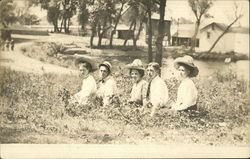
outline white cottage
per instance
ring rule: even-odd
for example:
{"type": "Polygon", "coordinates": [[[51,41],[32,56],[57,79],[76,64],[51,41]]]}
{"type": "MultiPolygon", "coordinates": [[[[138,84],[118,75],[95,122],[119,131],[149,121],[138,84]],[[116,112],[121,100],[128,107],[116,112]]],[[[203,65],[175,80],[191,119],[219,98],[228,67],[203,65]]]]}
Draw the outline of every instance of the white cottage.
{"type": "MultiPolygon", "coordinates": [[[[215,52],[219,52],[224,53],[233,51],[237,53],[240,53],[249,55],[249,28],[245,28],[239,27],[237,28],[232,28],[221,38],[212,51],[215,52]]],[[[223,32],[226,28],[227,26],[223,24],[213,22],[200,29],[200,31],[198,37],[200,41],[200,47],[196,50],[203,51],[208,51],[213,44],[216,40],[223,32]]]]}

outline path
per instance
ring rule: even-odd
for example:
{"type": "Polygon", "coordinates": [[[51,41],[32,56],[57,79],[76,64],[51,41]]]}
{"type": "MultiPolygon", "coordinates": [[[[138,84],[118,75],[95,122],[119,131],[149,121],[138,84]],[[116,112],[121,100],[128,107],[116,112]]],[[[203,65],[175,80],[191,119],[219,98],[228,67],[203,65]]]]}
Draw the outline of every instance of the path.
{"type": "Polygon", "coordinates": [[[48,73],[69,74],[76,74],[77,72],[78,71],[66,68],[51,64],[44,63],[38,60],[25,56],[21,53],[21,48],[25,46],[31,45],[34,41],[32,42],[28,42],[17,44],[16,43],[15,50],[16,51],[2,51],[0,55],[0,66],[8,67],[9,68],[14,70],[26,72],[39,74],[48,73]]]}

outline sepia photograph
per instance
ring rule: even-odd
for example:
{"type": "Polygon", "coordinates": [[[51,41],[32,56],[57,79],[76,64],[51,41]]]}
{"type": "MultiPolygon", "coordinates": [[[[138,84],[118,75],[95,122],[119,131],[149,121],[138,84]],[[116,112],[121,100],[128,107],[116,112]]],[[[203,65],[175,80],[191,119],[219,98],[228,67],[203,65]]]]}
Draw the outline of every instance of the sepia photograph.
{"type": "Polygon", "coordinates": [[[0,159],[19,158],[139,158],[236,157],[250,158],[250,145],[249,38],[249,0],[244,0],[0,0],[0,159]]]}

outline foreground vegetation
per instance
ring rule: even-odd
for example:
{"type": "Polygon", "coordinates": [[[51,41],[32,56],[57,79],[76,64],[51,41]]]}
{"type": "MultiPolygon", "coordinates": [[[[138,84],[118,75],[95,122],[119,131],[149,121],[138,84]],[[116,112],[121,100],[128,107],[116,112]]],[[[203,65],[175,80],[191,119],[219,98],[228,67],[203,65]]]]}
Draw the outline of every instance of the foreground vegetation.
{"type": "MultiPolygon", "coordinates": [[[[219,73],[215,73],[213,77],[209,79],[200,79],[194,80],[197,86],[200,94],[198,103],[199,109],[197,112],[184,113],[170,113],[167,108],[161,108],[154,118],[150,118],[149,114],[146,112],[142,114],[137,110],[138,106],[127,104],[131,85],[129,81],[129,77],[121,72],[114,76],[117,81],[119,90],[119,100],[114,100],[110,106],[105,108],[101,107],[98,100],[83,107],[76,107],[72,105],[68,105],[66,101],[69,95],[79,91],[81,83],[80,77],[63,75],[45,74],[43,76],[9,70],[1,67],[0,95],[1,113],[1,124],[0,139],[1,143],[109,143],[183,143],[197,143],[211,145],[217,145],[226,144],[245,145],[249,144],[249,100],[249,84],[244,81],[237,80],[233,72],[228,72],[224,74],[219,73]]],[[[166,82],[169,88],[170,100],[173,101],[176,97],[176,91],[178,83],[174,78],[166,82]]]]}

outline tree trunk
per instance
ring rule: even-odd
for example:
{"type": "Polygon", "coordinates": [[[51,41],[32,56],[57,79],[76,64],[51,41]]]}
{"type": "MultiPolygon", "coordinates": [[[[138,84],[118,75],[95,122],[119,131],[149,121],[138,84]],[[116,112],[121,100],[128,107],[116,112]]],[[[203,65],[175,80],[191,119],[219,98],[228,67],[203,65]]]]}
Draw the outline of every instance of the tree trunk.
{"type": "Polygon", "coordinates": [[[152,28],[151,13],[152,15],[151,10],[151,5],[149,5],[148,8],[147,12],[148,10],[148,41],[147,39],[148,43],[148,62],[152,62],[153,61],[152,48],[152,28]]]}
{"type": "Polygon", "coordinates": [[[136,46],[136,42],[137,42],[135,33],[136,29],[136,19],[134,25],[133,30],[133,34],[134,32],[133,39],[133,50],[136,50],[137,44],[136,46]]]}
{"type": "Polygon", "coordinates": [[[227,26],[227,27],[223,32],[216,40],[208,51],[207,53],[210,53],[214,48],[221,38],[228,32],[232,25],[238,21],[239,17],[237,17],[232,23],[227,26]]]}
{"type": "Polygon", "coordinates": [[[67,35],[69,33],[67,27],[67,18],[64,18],[64,31],[67,35]]]}
{"type": "Polygon", "coordinates": [[[70,26],[70,18],[68,18],[67,31],[69,34],[70,32],[69,28],[70,26]]]}
{"type": "Polygon", "coordinates": [[[90,44],[90,47],[93,48],[93,43],[94,37],[96,33],[96,26],[97,25],[93,24],[91,30],[90,44]]]}
{"type": "Polygon", "coordinates": [[[97,27],[98,41],[98,47],[100,47],[101,43],[101,25],[102,24],[98,23],[97,27]]]}
{"type": "Polygon", "coordinates": [[[137,40],[138,40],[143,27],[142,23],[143,25],[143,19],[141,19],[140,22],[138,31],[134,39],[134,47],[135,45],[134,50],[137,48],[137,40]]]}
{"type": "Polygon", "coordinates": [[[191,46],[190,51],[195,51],[196,43],[196,38],[199,30],[200,22],[198,19],[195,26],[195,32],[191,40],[191,46]]]}
{"type": "Polygon", "coordinates": [[[59,32],[62,32],[63,25],[64,21],[64,19],[62,19],[60,28],[59,32]]]}
{"type": "Polygon", "coordinates": [[[163,48],[162,50],[163,45],[163,41],[165,34],[164,29],[165,25],[164,20],[165,12],[166,0],[160,0],[160,9],[159,7],[160,13],[160,18],[158,26],[158,33],[156,42],[156,46],[157,50],[155,60],[161,67],[162,64],[162,60],[163,48]]]}
{"type": "Polygon", "coordinates": [[[120,20],[122,11],[123,11],[123,6],[124,8],[125,3],[122,3],[122,5],[119,12],[118,16],[116,20],[114,28],[111,32],[110,41],[109,47],[112,48],[113,46],[113,37],[116,31],[116,29],[120,20]]]}
{"type": "Polygon", "coordinates": [[[124,41],[123,46],[125,47],[128,40],[131,35],[131,30],[135,22],[136,21],[132,21],[130,26],[129,29],[128,33],[125,40],[124,41]]]}

